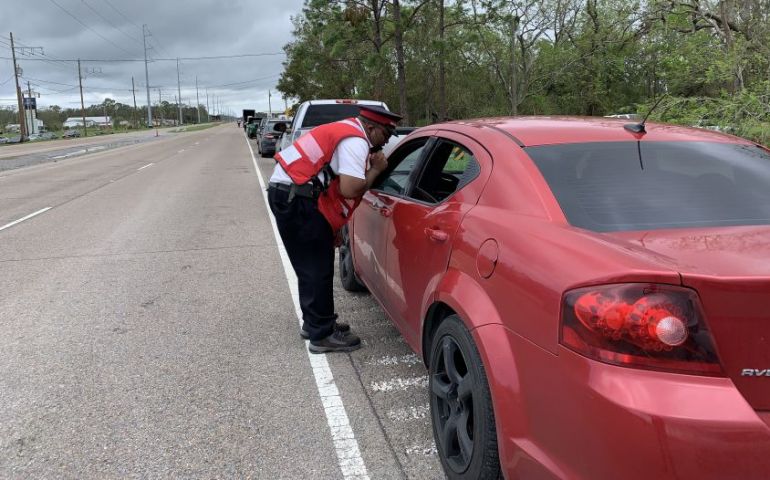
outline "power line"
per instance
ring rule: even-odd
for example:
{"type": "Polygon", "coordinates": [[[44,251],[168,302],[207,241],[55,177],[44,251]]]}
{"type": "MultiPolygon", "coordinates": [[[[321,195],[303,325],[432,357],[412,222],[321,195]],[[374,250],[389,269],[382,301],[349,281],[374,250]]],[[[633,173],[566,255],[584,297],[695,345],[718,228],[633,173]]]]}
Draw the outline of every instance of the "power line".
{"type": "Polygon", "coordinates": [[[129,35],[122,30],[101,14],[89,4],[88,4],[86,0],[81,0],[84,5],[94,13],[106,22],[115,29],[121,33],[128,38],[136,42],[141,43],[138,39],[129,35]]]}
{"type": "Polygon", "coordinates": [[[152,42],[154,42],[158,49],[163,52],[163,53],[169,57],[171,57],[171,55],[162,47],[157,39],[148,26],[147,29],[149,36],[152,42]]]}
{"type": "MultiPolygon", "coordinates": [[[[44,61],[49,64],[57,67],[65,69],[69,71],[69,69],[59,63],[55,63],[59,60],[49,56],[43,52],[39,54],[39,55],[45,58],[34,58],[36,59],[29,58],[25,55],[24,61],[31,60],[40,61],[44,61]]],[[[15,41],[19,46],[27,48],[33,48],[17,40],[15,41]]],[[[5,37],[1,37],[0,43],[5,44],[10,50],[10,44],[5,43],[5,37]]],[[[29,55],[36,55],[34,48],[29,55]]]]}
{"type": "MultiPolygon", "coordinates": [[[[179,60],[195,61],[196,60],[205,60],[228,59],[234,58],[257,57],[272,56],[285,55],[284,51],[275,53],[244,54],[228,55],[192,57],[179,57],[179,60]]],[[[81,59],[82,62],[121,63],[119,62],[144,62],[144,59],[81,59]]],[[[34,59],[30,58],[25,60],[34,61],[47,61],[70,62],[77,62],[77,59],[59,59],[55,60],[45,59],[34,59]]],[[[176,57],[172,58],[156,58],[152,61],[177,61],[176,57]]],[[[11,57],[4,57],[0,56],[0,59],[11,59],[11,57]]]]}
{"type": "Polygon", "coordinates": [[[106,3],[114,10],[133,25],[137,28],[141,30],[141,27],[140,27],[124,14],[119,10],[115,7],[112,4],[109,0],[105,0],[106,3]]]}
{"type": "Polygon", "coordinates": [[[84,23],[78,18],[56,2],[56,0],[48,0],[55,5],[83,26],[114,46],[119,49],[129,54],[133,54],[126,50],[110,40],[99,33],[84,23]]]}
{"type": "Polygon", "coordinates": [[[231,83],[226,84],[214,85],[209,85],[205,87],[210,88],[221,88],[223,87],[239,85],[252,83],[263,80],[269,79],[276,76],[280,75],[280,73],[273,74],[249,80],[231,83]]]}

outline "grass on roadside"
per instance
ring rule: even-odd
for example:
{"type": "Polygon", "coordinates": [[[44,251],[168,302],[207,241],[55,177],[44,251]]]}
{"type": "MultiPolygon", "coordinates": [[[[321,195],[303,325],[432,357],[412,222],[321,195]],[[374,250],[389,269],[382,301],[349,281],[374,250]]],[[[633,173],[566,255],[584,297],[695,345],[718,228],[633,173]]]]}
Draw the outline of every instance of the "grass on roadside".
{"type": "Polygon", "coordinates": [[[207,123],[205,124],[193,125],[187,126],[183,126],[170,131],[174,133],[183,132],[190,132],[202,130],[206,129],[211,128],[217,125],[216,123],[207,123]]]}

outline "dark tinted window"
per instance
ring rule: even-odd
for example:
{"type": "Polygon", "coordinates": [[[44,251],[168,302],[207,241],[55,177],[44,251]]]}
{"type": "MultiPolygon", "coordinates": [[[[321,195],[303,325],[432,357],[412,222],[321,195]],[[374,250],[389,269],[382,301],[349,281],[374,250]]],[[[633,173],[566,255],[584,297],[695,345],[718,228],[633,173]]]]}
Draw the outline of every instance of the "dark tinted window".
{"type": "Polygon", "coordinates": [[[323,105],[310,105],[307,110],[301,128],[314,127],[323,124],[341,120],[346,118],[359,116],[359,107],[354,104],[325,104],[323,105]]]}
{"type": "Polygon", "coordinates": [[[401,147],[389,157],[389,164],[392,166],[378,178],[373,188],[388,193],[398,195],[402,195],[406,189],[409,178],[417,165],[419,159],[425,147],[427,139],[420,139],[401,147]]]}
{"type": "Polygon", "coordinates": [[[411,197],[430,203],[438,203],[469,183],[477,176],[480,170],[478,162],[468,149],[458,144],[442,139],[433,150],[418,184],[411,193],[411,197]]]}
{"type": "Polygon", "coordinates": [[[619,142],[557,145],[527,148],[526,151],[535,162],[554,193],[569,222],[573,225],[595,231],[635,230],[690,227],[770,224],[770,154],[757,146],[699,142],[619,142]]]}
{"type": "Polygon", "coordinates": [[[267,126],[266,131],[269,131],[276,132],[275,127],[278,123],[282,123],[286,124],[287,122],[284,120],[278,120],[274,121],[272,120],[267,123],[267,126]]]}

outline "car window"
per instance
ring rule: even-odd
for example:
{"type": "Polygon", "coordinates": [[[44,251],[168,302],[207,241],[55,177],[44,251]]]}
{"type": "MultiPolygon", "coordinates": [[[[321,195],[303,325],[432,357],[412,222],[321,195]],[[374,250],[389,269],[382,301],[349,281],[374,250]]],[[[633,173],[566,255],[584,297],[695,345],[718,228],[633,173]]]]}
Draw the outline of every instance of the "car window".
{"type": "Polygon", "coordinates": [[[433,150],[417,185],[411,193],[412,198],[431,203],[437,203],[442,201],[477,177],[480,170],[479,163],[470,150],[462,145],[446,140],[441,140],[433,150]]]}
{"type": "Polygon", "coordinates": [[[770,153],[753,145],[705,142],[639,142],[607,142],[540,146],[526,149],[548,183],[570,224],[594,231],[642,230],[671,228],[770,224],[770,153]]]}
{"type": "Polygon", "coordinates": [[[407,188],[409,178],[411,174],[415,169],[427,143],[428,138],[422,138],[409,143],[401,147],[390,155],[389,160],[390,168],[380,176],[372,188],[388,193],[398,195],[403,195],[407,188]]]}

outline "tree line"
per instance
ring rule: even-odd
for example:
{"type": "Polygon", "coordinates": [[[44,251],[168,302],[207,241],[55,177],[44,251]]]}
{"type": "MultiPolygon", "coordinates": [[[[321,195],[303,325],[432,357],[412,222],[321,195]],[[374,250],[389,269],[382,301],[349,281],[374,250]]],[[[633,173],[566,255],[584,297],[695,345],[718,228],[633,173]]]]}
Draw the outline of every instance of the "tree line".
{"type": "Polygon", "coordinates": [[[277,88],[286,96],[301,101],[314,98],[372,98],[386,101],[391,108],[405,115],[404,125],[426,125],[440,120],[506,115],[602,115],[628,113],[646,114],[657,101],[661,101],[649,118],[679,124],[717,127],[763,143],[770,143],[770,0],[306,0],[302,13],[293,19],[294,39],[284,47],[287,57],[277,88]]]}
{"type": "MultiPolygon", "coordinates": [[[[102,103],[88,106],[83,110],[79,108],[65,108],[55,105],[37,110],[37,118],[43,121],[46,129],[53,131],[61,131],[67,118],[82,118],[84,110],[86,117],[105,116],[110,117],[114,128],[144,128],[147,123],[147,107],[145,106],[135,108],[131,105],[123,104],[107,97],[102,103]]],[[[154,122],[163,120],[179,122],[179,104],[163,101],[158,105],[153,105],[152,111],[154,122]]],[[[0,109],[0,127],[10,124],[15,124],[19,123],[18,110],[6,109],[0,109]]],[[[182,104],[183,124],[197,123],[198,115],[196,107],[182,104]]],[[[205,122],[208,117],[205,105],[200,105],[201,122],[205,122]]]]}

